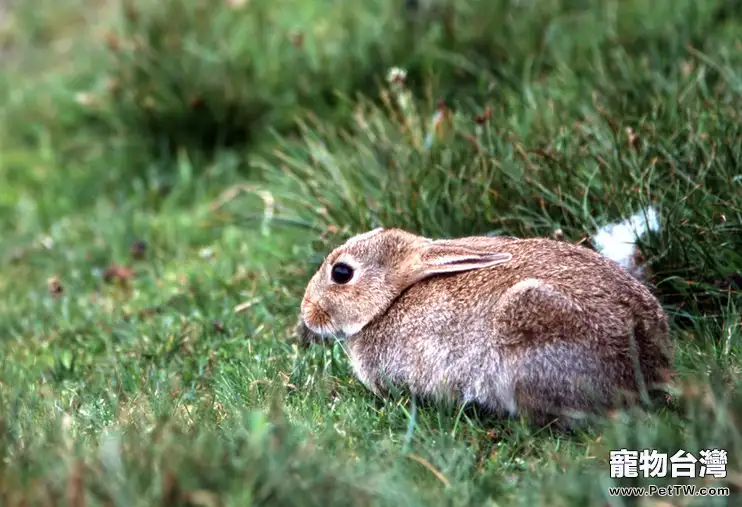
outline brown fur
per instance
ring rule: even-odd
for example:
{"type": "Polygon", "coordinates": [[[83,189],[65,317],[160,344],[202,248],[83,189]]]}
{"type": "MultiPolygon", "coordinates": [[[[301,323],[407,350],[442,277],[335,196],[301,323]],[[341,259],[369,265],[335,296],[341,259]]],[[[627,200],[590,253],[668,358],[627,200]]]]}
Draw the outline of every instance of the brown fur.
{"type": "Polygon", "coordinates": [[[318,335],[346,334],[355,375],[372,391],[382,396],[387,382],[405,386],[421,397],[451,396],[461,401],[474,402],[499,413],[514,415],[524,414],[541,423],[553,415],[603,412],[635,401],[643,385],[648,391],[668,383],[673,353],[665,312],[646,287],[618,264],[589,249],[549,239],[519,239],[503,237],[474,237],[435,241],[395,229],[372,231],[350,241],[332,251],[309,283],[301,307],[302,325],[318,335]],[[359,268],[351,284],[337,285],[330,280],[330,268],[338,260],[359,268]]]}

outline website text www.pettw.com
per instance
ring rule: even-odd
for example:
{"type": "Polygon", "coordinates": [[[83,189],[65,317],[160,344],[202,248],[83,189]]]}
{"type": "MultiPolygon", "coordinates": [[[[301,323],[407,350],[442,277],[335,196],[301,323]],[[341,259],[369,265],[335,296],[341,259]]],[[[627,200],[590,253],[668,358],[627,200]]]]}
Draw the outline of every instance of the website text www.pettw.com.
{"type": "Polygon", "coordinates": [[[653,485],[642,487],[609,487],[609,496],[628,497],[665,496],[730,496],[730,487],[701,487],[694,485],[678,485],[659,486],[653,485]]]}

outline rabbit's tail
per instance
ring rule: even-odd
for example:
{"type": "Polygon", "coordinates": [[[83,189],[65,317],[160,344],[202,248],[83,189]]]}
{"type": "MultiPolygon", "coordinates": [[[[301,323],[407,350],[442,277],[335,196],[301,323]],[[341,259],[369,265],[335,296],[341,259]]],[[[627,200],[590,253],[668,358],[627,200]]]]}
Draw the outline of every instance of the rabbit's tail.
{"type": "Polygon", "coordinates": [[[605,225],[598,230],[591,240],[596,249],[604,256],[616,262],[628,270],[636,277],[642,279],[644,278],[644,268],[639,249],[637,245],[637,240],[649,232],[658,232],[660,227],[658,210],[654,207],[649,207],[639,211],[625,220],[605,225]]]}

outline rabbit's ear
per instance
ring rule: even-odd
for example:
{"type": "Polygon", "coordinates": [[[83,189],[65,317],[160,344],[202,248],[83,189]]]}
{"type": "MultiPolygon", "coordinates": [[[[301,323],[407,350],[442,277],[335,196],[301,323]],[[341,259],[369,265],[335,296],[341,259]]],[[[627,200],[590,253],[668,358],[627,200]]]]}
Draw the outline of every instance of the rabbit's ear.
{"type": "Polygon", "coordinates": [[[442,241],[431,241],[422,247],[421,251],[417,252],[417,259],[412,263],[411,276],[413,283],[432,275],[467,271],[491,267],[512,260],[512,255],[508,253],[471,248],[459,245],[455,245],[442,241]]]}
{"type": "Polygon", "coordinates": [[[344,246],[347,247],[350,245],[364,241],[384,231],[384,227],[379,227],[372,230],[368,231],[364,233],[356,234],[358,235],[352,237],[347,240],[344,246]]]}

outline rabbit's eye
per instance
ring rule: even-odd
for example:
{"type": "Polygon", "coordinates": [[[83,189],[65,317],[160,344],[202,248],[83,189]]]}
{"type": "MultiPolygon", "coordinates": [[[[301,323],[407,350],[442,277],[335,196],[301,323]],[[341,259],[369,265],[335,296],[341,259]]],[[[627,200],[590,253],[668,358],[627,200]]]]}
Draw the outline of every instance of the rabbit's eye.
{"type": "Polygon", "coordinates": [[[342,263],[336,263],[332,268],[331,273],[331,277],[332,281],[338,284],[345,284],[349,282],[352,278],[354,273],[352,268],[346,264],[342,263]]]}

